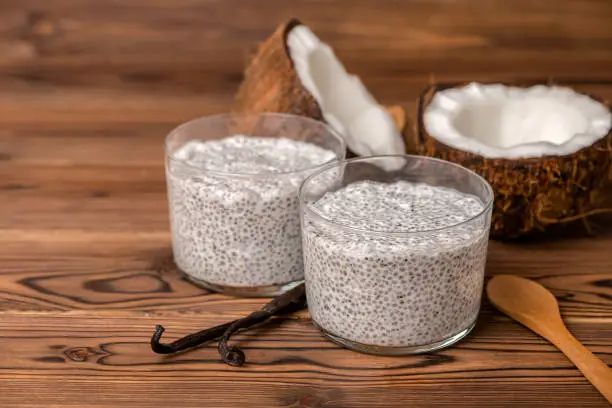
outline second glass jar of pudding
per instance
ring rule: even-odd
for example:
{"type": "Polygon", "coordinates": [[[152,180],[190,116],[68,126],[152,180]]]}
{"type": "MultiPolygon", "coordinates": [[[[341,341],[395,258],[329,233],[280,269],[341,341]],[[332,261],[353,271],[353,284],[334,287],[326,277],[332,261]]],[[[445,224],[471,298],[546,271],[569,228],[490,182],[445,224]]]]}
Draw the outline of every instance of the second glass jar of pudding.
{"type": "Polygon", "coordinates": [[[411,156],[380,156],[347,160],[326,166],[305,180],[300,190],[306,290],[309,310],[314,323],[330,339],[346,347],[367,353],[395,355],[425,352],[448,346],[464,337],[474,326],[479,312],[482,292],[493,196],[492,189],[486,181],[474,173],[458,165],[431,158],[411,156]]]}
{"type": "Polygon", "coordinates": [[[225,114],[197,119],[186,123],[173,130],[166,138],[166,171],[174,260],[188,279],[211,290],[239,296],[272,296],[283,292],[303,280],[303,269],[299,214],[298,189],[303,180],[321,165],[344,158],[346,147],[343,139],[325,124],[305,117],[272,113],[266,114],[225,114]]]}

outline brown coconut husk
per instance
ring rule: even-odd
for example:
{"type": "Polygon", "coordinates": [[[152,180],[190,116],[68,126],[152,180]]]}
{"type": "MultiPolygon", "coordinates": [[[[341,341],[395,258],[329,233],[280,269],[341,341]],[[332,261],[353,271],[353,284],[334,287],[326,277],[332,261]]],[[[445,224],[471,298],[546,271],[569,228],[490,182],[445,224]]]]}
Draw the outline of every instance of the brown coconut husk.
{"type": "Polygon", "coordinates": [[[295,70],[286,45],[286,39],[289,32],[295,27],[302,23],[296,19],[291,19],[279,26],[273,34],[259,45],[256,52],[249,62],[244,73],[244,78],[237,92],[234,109],[240,112],[262,113],[267,112],[285,113],[310,117],[317,120],[323,120],[321,111],[313,96],[303,87],[295,70]]]}
{"type": "MultiPolygon", "coordinates": [[[[588,230],[587,217],[599,213],[612,211],[611,209],[600,208],[604,192],[612,179],[612,131],[593,145],[567,156],[552,156],[518,159],[491,159],[475,154],[458,150],[443,144],[427,133],[423,123],[423,114],[436,93],[444,89],[463,86],[468,83],[431,85],[421,94],[418,105],[417,140],[417,152],[422,155],[440,158],[460,164],[476,172],[491,184],[495,193],[491,232],[492,238],[516,238],[543,230],[552,225],[579,220],[583,220],[588,230]]],[[[520,85],[552,84],[548,81],[520,85]]],[[[609,102],[594,98],[603,103],[610,109],[609,102]]]]}

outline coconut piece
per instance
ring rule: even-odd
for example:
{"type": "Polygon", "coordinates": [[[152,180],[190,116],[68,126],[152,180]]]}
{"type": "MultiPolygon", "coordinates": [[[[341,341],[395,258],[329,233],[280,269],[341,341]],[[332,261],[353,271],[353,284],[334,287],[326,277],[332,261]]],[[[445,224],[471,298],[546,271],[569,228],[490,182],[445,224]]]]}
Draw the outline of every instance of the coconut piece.
{"type": "Polygon", "coordinates": [[[311,30],[295,18],[279,26],[272,36],[262,43],[246,68],[243,81],[237,93],[235,110],[245,112],[277,112],[301,115],[324,121],[346,139],[349,150],[358,155],[400,154],[405,152],[404,142],[392,116],[384,107],[378,104],[357,76],[349,74],[328,45],[322,42],[311,30]]]}
{"type": "Polygon", "coordinates": [[[422,95],[419,102],[418,153],[455,162],[471,169],[485,178],[492,186],[496,195],[490,235],[495,238],[514,238],[545,229],[550,225],[581,219],[598,212],[607,211],[598,208],[600,198],[612,175],[612,116],[609,105],[566,87],[547,85],[520,87],[497,84],[470,83],[466,85],[448,86],[432,85],[422,95]]]}
{"type": "Polygon", "coordinates": [[[298,20],[292,19],[278,27],[272,35],[259,45],[256,53],[251,57],[244,73],[244,78],[236,95],[235,110],[243,112],[251,112],[255,113],[270,112],[288,113],[306,116],[319,120],[323,119],[320,109],[311,94],[302,86],[288,54],[286,43],[287,34],[296,26],[301,24],[298,20]]]}
{"type": "Polygon", "coordinates": [[[392,117],[398,130],[403,138],[406,153],[411,154],[418,154],[418,141],[413,123],[407,115],[405,108],[401,105],[391,105],[385,107],[392,117]]]}

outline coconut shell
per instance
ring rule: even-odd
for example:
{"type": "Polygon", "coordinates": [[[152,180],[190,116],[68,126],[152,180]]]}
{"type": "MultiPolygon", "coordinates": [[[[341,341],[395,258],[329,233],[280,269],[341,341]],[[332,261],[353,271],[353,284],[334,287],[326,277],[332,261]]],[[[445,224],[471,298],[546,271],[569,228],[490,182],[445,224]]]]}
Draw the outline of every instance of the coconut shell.
{"type": "Polygon", "coordinates": [[[303,86],[293,66],[286,43],[287,34],[295,27],[301,24],[297,19],[292,19],[279,26],[273,34],[259,45],[256,52],[249,61],[244,73],[244,77],[236,96],[234,110],[241,112],[261,113],[268,112],[285,113],[305,116],[322,121],[321,110],[313,97],[303,86]]]}
{"type": "MultiPolygon", "coordinates": [[[[291,114],[304,116],[320,121],[324,121],[320,107],[313,96],[304,88],[291,60],[286,43],[288,33],[294,28],[302,24],[298,19],[292,19],[277,27],[274,33],[257,47],[256,51],[248,62],[244,74],[244,78],[235,97],[234,111],[238,112],[261,113],[270,112],[291,114]]],[[[397,105],[385,107],[393,117],[399,130],[408,129],[408,120],[402,107],[397,105]]],[[[354,153],[347,151],[347,157],[355,157],[354,153]]],[[[410,128],[410,138],[412,139],[413,132],[410,128]]]]}
{"type": "MultiPolygon", "coordinates": [[[[516,238],[538,231],[545,231],[550,225],[581,219],[585,220],[591,214],[597,212],[604,189],[609,185],[612,177],[612,131],[594,144],[570,155],[517,159],[492,159],[468,152],[461,151],[442,143],[427,133],[423,123],[423,115],[437,91],[465,84],[454,85],[431,85],[422,94],[419,101],[417,131],[418,153],[427,156],[435,157],[457,163],[474,171],[488,181],[494,189],[495,197],[491,228],[491,237],[501,239],[516,238]]],[[[602,101],[610,110],[609,103],[602,101]]]]}

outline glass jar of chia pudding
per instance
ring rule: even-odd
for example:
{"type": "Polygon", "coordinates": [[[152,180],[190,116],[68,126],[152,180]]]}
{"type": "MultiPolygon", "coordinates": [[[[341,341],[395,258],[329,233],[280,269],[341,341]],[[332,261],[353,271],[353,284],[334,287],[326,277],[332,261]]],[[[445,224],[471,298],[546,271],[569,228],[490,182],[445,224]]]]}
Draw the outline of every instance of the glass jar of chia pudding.
{"type": "Polygon", "coordinates": [[[166,137],[166,172],[173,251],[175,263],[188,279],[210,290],[240,296],[272,296],[284,292],[303,280],[303,261],[301,244],[298,190],[303,180],[320,166],[344,158],[346,147],[342,138],[324,123],[300,116],[266,113],[262,114],[224,114],[197,119],[180,125],[166,137]]]}
{"type": "Polygon", "coordinates": [[[474,326],[480,309],[493,198],[493,190],[484,179],[467,169],[455,164],[432,158],[413,156],[375,156],[344,161],[325,166],[305,180],[300,190],[305,277],[308,306],[313,322],[328,338],[348,348],[372,354],[395,355],[426,352],[449,346],[467,335],[474,326]]]}

